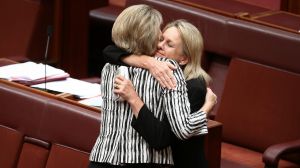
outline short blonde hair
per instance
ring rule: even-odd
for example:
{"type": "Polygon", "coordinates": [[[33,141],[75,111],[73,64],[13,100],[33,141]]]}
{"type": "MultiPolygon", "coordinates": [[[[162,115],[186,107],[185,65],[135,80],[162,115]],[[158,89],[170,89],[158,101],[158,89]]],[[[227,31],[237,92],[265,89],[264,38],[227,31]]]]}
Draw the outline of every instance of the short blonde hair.
{"type": "Polygon", "coordinates": [[[203,44],[203,39],[201,34],[199,30],[192,24],[185,20],[179,19],[181,20],[176,20],[166,25],[163,31],[171,27],[173,27],[177,28],[180,33],[181,38],[183,47],[182,46],[183,51],[183,55],[187,56],[189,59],[189,61],[185,66],[183,70],[186,80],[192,79],[194,78],[203,77],[207,84],[211,81],[211,77],[202,69],[201,64],[201,60],[203,52],[204,45],[203,44]]]}
{"type": "Polygon", "coordinates": [[[157,48],[160,32],[161,34],[160,27],[162,23],[162,17],[160,12],[153,8],[147,5],[134,5],[129,7],[122,11],[122,12],[117,18],[113,26],[112,31],[112,40],[118,47],[122,48],[131,53],[138,55],[154,55],[157,48]]]}

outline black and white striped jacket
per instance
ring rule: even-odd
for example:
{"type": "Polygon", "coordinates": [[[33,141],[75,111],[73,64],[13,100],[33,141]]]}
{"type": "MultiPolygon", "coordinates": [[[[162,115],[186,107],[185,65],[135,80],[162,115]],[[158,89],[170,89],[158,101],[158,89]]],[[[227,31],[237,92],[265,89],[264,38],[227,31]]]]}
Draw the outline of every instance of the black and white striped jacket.
{"type": "MultiPolygon", "coordinates": [[[[156,150],[150,147],[147,143],[131,126],[133,115],[129,104],[121,101],[114,101],[113,96],[113,84],[116,70],[119,66],[118,65],[106,64],[102,70],[101,81],[101,91],[103,100],[103,104],[101,116],[101,122],[100,133],[92,150],[90,156],[90,161],[105,163],[110,163],[116,165],[127,163],[146,163],[169,164],[173,164],[172,156],[170,147],[162,150],[156,150]]],[[[182,70],[175,61],[164,58],[157,57],[158,60],[163,61],[169,61],[178,68],[173,72],[177,82],[176,89],[170,90],[162,88],[159,84],[147,70],[140,68],[128,67],[129,77],[133,84],[137,92],[150,111],[152,111],[156,117],[162,120],[164,116],[167,116],[171,126],[171,128],[175,135],[182,139],[186,139],[192,136],[206,134],[207,130],[206,114],[204,112],[200,111],[190,114],[190,104],[188,100],[186,84],[182,70]]]]}

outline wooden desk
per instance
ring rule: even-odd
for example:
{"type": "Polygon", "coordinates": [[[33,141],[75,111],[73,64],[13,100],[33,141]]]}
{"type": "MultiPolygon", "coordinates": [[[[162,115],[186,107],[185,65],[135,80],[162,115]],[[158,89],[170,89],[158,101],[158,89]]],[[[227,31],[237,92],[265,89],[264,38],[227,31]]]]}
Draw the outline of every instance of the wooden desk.
{"type": "MultiPolygon", "coordinates": [[[[61,101],[64,102],[88,109],[93,111],[100,112],[100,109],[96,108],[97,107],[87,106],[85,105],[77,102],[71,94],[66,93],[54,94],[40,90],[29,87],[15,82],[11,82],[6,80],[0,79],[0,83],[2,83],[6,85],[22,89],[40,95],[50,98],[56,99],[61,101]]],[[[8,65],[15,64],[18,63],[14,61],[6,58],[0,58],[0,67],[3,66],[8,65]]]]}
{"type": "Polygon", "coordinates": [[[206,137],[205,138],[205,154],[210,168],[220,168],[221,166],[221,162],[220,164],[221,158],[221,152],[222,134],[223,126],[220,122],[212,120],[208,120],[208,133],[206,137]]]}
{"type": "Polygon", "coordinates": [[[267,11],[269,11],[269,9],[260,7],[253,5],[237,1],[231,0],[227,1],[213,0],[171,0],[173,1],[190,6],[202,9],[216,13],[227,16],[232,17],[248,16],[255,13],[259,13],[267,11]]]}
{"type": "Polygon", "coordinates": [[[226,1],[214,0],[171,0],[173,1],[190,6],[219,14],[230,17],[245,20],[256,23],[261,24],[268,26],[295,33],[300,33],[300,15],[295,14],[279,10],[272,10],[265,8],[233,0],[226,1]]]}
{"type": "Polygon", "coordinates": [[[267,12],[261,13],[245,18],[244,16],[243,19],[253,22],[265,25],[283,30],[295,33],[300,33],[300,15],[298,15],[291,13],[283,11],[269,11],[267,12]]]}
{"type": "Polygon", "coordinates": [[[32,88],[21,84],[19,84],[15,82],[11,82],[6,80],[0,79],[0,83],[3,84],[13,87],[14,87],[27,91],[40,95],[50,98],[54,99],[67,103],[74,105],[90,110],[101,113],[100,112],[100,109],[91,106],[87,106],[83,104],[79,103],[74,99],[72,97],[70,94],[63,93],[61,94],[57,94],[57,95],[43,91],[32,88]]]}

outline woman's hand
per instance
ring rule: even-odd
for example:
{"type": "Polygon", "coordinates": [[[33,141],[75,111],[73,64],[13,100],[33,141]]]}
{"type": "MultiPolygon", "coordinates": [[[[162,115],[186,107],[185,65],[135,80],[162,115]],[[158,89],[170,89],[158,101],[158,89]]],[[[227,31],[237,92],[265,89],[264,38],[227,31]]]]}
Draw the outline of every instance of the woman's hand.
{"type": "Polygon", "coordinates": [[[135,91],[131,81],[129,80],[124,78],[124,77],[119,75],[118,77],[117,75],[114,81],[114,93],[117,94],[124,99],[124,100],[129,102],[130,101],[136,97],[138,97],[137,93],[135,91]]]}
{"type": "Polygon", "coordinates": [[[117,75],[114,81],[114,93],[119,95],[122,98],[129,103],[133,111],[133,114],[137,117],[140,110],[144,104],[138,95],[133,86],[131,80],[126,79],[122,76],[119,75],[118,77],[117,75]]]}
{"type": "Polygon", "coordinates": [[[165,87],[169,89],[174,89],[176,86],[176,80],[173,74],[173,70],[177,69],[176,68],[175,66],[168,62],[165,62],[157,60],[152,57],[149,57],[147,65],[147,68],[149,71],[153,76],[160,84],[163,87],[165,87]]]}
{"type": "Polygon", "coordinates": [[[211,112],[217,102],[217,97],[213,91],[209,88],[207,88],[207,94],[206,92],[205,102],[203,106],[201,107],[200,111],[203,111],[207,113],[211,112]]]}
{"type": "Polygon", "coordinates": [[[176,86],[176,80],[173,74],[173,70],[177,69],[176,68],[175,66],[168,62],[159,61],[153,57],[145,55],[130,55],[128,56],[122,57],[121,60],[125,63],[131,66],[147,69],[151,74],[159,83],[162,87],[165,87],[169,89],[174,89],[176,86]]]}

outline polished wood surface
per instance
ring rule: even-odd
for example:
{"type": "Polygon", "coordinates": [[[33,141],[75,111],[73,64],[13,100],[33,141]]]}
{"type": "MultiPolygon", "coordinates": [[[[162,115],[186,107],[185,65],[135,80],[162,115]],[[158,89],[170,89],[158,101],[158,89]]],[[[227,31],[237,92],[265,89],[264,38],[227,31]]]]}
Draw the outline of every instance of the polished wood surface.
{"type": "Polygon", "coordinates": [[[300,33],[300,15],[298,15],[291,13],[283,11],[269,11],[267,12],[258,14],[244,19],[249,20],[249,21],[265,25],[283,30],[296,33],[300,33]]]}
{"type": "MultiPolygon", "coordinates": [[[[77,102],[76,99],[74,99],[72,95],[67,93],[54,94],[49,92],[44,91],[32,88],[28,86],[23,85],[15,82],[11,82],[3,79],[0,79],[0,83],[3,84],[13,87],[28,91],[36,94],[41,95],[46,97],[55,99],[71,104],[87,109],[98,112],[100,112],[100,109],[95,107],[85,105],[77,102]]],[[[0,67],[3,66],[13,64],[19,63],[18,62],[5,58],[0,58],[0,67]]]]}
{"type": "Polygon", "coordinates": [[[0,83],[8,86],[17,88],[30,92],[40,95],[50,98],[54,99],[67,103],[71,104],[87,109],[98,112],[101,112],[100,109],[96,108],[97,107],[88,106],[81,104],[76,101],[65,97],[65,94],[59,94],[57,95],[43,91],[32,88],[24,85],[13,82],[8,81],[6,80],[0,79],[0,83]]]}
{"type": "Polygon", "coordinates": [[[269,9],[241,2],[237,1],[229,1],[209,0],[171,0],[182,4],[183,4],[202,9],[227,16],[234,17],[238,17],[242,15],[247,15],[247,16],[252,14],[262,12],[270,10],[269,9]]]}
{"type": "MultiPolygon", "coordinates": [[[[179,3],[208,11],[235,18],[245,20],[256,23],[271,27],[280,29],[286,31],[296,33],[300,33],[300,15],[293,13],[285,11],[287,9],[282,9],[274,10],[267,8],[261,7],[251,4],[240,1],[228,0],[230,1],[207,0],[171,0],[179,3]]],[[[293,5],[296,6],[298,5],[293,5]]]]}

